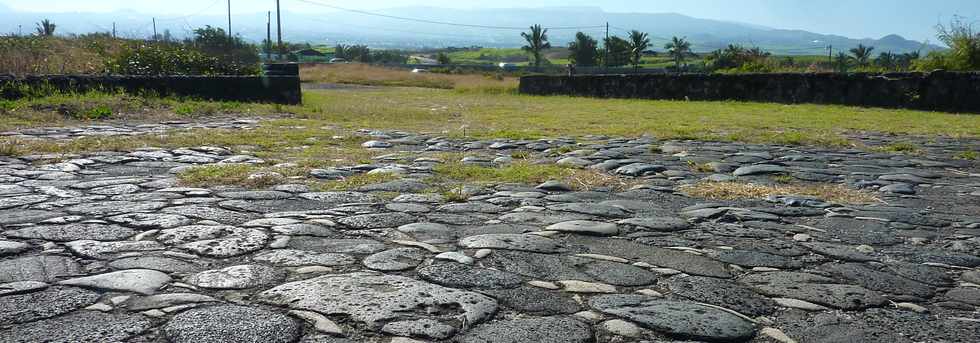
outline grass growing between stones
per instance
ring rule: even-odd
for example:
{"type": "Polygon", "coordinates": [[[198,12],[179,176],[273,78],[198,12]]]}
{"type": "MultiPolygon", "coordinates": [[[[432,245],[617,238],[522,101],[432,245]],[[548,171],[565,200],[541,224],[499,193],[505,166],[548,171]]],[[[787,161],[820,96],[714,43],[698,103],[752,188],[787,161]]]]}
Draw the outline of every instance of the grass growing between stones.
{"type": "Polygon", "coordinates": [[[976,160],[980,159],[980,152],[974,151],[963,151],[958,153],[954,156],[954,157],[958,159],[969,160],[976,160]]]}
{"type": "Polygon", "coordinates": [[[186,98],[162,97],[150,94],[138,96],[111,92],[90,91],[82,93],[55,93],[44,96],[31,97],[14,100],[0,100],[0,130],[11,130],[24,127],[77,125],[97,121],[114,120],[132,122],[147,122],[169,120],[179,120],[220,115],[232,115],[240,116],[265,115],[277,113],[275,105],[257,104],[248,104],[237,102],[207,101],[186,98]]]}
{"type": "Polygon", "coordinates": [[[726,182],[701,182],[693,185],[682,187],[681,191],[689,196],[707,199],[722,200],[733,200],[762,199],[774,195],[792,195],[816,197],[826,201],[844,204],[859,204],[877,202],[881,201],[869,192],[851,189],[839,184],[788,184],[764,185],[748,183],[726,182]]]}
{"type": "Polygon", "coordinates": [[[872,151],[879,152],[887,153],[910,154],[916,154],[920,152],[920,148],[914,144],[909,142],[897,142],[890,144],[871,148],[872,151]]]}
{"type": "Polygon", "coordinates": [[[188,187],[202,187],[204,188],[218,186],[238,186],[253,189],[264,188],[279,184],[284,180],[281,174],[259,173],[262,167],[251,165],[228,164],[226,165],[214,165],[197,167],[191,168],[178,174],[177,177],[180,185],[188,187]]]}
{"type": "Polygon", "coordinates": [[[401,178],[400,175],[392,173],[377,173],[373,174],[358,174],[345,178],[342,180],[337,180],[314,183],[311,188],[317,191],[342,191],[355,190],[368,185],[377,184],[397,180],[401,178]]]}
{"type": "Polygon", "coordinates": [[[441,164],[434,167],[434,172],[438,176],[429,182],[434,184],[469,183],[485,184],[500,183],[528,184],[533,186],[551,180],[560,180],[576,190],[589,190],[599,188],[609,188],[623,190],[639,183],[635,180],[622,178],[596,171],[572,168],[553,164],[534,164],[524,161],[519,161],[514,163],[498,168],[452,162],[441,164]]]}

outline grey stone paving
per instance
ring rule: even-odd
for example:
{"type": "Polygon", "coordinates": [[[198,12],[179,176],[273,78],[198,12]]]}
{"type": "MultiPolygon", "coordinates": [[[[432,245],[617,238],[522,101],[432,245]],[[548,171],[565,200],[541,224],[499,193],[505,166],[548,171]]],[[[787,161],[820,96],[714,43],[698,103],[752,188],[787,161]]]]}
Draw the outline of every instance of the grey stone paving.
{"type": "MultiPolygon", "coordinates": [[[[175,171],[213,163],[264,163],[252,155],[224,147],[194,147],[0,159],[0,342],[589,342],[747,341],[752,342],[980,342],[980,169],[977,162],[953,159],[955,152],[980,149],[980,142],[942,138],[917,140],[921,155],[895,155],[858,150],[604,137],[477,141],[451,140],[433,135],[362,130],[364,148],[391,151],[371,164],[312,171],[306,179],[264,190],[186,188],[176,183],[175,171]],[[529,152],[531,163],[557,163],[592,169],[633,180],[631,189],[578,191],[563,183],[464,185],[468,200],[450,203],[440,194],[423,193],[440,152],[465,152],[462,162],[493,167],[514,162],[513,151],[529,152]],[[687,197],[678,189],[704,180],[773,183],[776,175],[802,182],[830,182],[877,193],[882,203],[843,205],[801,195],[721,202],[687,197]],[[397,172],[406,178],[347,192],[311,192],[303,181],[339,178],[369,172],[397,172]],[[713,172],[697,171],[691,164],[712,166],[713,172]]],[[[2,134],[21,138],[61,140],[87,136],[133,135],[189,128],[249,129],[253,121],[34,129],[2,134]]],[[[864,143],[877,146],[894,141],[894,137],[867,135],[864,143]]]]}

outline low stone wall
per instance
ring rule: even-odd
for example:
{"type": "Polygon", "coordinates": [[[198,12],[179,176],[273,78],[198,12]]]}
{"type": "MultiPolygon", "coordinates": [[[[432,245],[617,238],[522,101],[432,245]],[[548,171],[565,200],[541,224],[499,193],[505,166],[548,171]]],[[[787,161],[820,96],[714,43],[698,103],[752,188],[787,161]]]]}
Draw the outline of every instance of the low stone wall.
{"type": "Polygon", "coordinates": [[[50,89],[63,92],[84,92],[92,90],[118,90],[134,94],[152,93],[162,96],[177,96],[211,100],[273,103],[284,104],[300,104],[302,100],[300,81],[299,76],[130,76],[74,75],[51,75],[16,77],[8,75],[0,75],[0,98],[11,99],[23,96],[17,89],[24,86],[36,89],[50,89]]]}
{"type": "Polygon", "coordinates": [[[980,73],[946,72],[938,71],[930,73],[869,74],[863,73],[845,74],[827,73],[743,74],[735,75],[713,74],[621,75],[533,76],[521,77],[519,90],[522,94],[541,95],[566,95],[608,98],[625,98],[691,100],[727,100],[790,103],[836,104],[873,107],[902,108],[959,112],[980,113],[980,73]]]}

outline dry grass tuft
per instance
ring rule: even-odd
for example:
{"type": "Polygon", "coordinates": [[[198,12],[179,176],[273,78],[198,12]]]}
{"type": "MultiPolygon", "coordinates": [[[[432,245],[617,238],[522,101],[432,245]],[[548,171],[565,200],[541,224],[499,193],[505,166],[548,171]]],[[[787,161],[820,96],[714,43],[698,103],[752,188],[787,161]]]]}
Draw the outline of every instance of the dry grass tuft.
{"type": "Polygon", "coordinates": [[[22,143],[17,140],[7,139],[2,139],[0,142],[0,157],[13,157],[20,156],[22,153],[21,149],[22,143]]]}
{"type": "Polygon", "coordinates": [[[407,70],[381,67],[355,63],[349,64],[319,65],[301,68],[301,77],[304,82],[339,83],[378,86],[391,86],[414,87],[445,89],[453,89],[464,92],[481,92],[500,93],[509,92],[517,89],[517,78],[497,77],[493,75],[465,74],[413,73],[407,70]]]}
{"type": "Polygon", "coordinates": [[[392,181],[400,179],[400,175],[392,173],[377,173],[375,174],[359,174],[351,176],[341,180],[322,182],[314,184],[313,188],[319,191],[345,191],[356,190],[364,186],[392,181]]]}
{"type": "Polygon", "coordinates": [[[277,174],[261,172],[261,167],[252,165],[236,164],[229,164],[225,165],[213,165],[197,167],[189,169],[178,174],[177,177],[180,185],[190,187],[210,187],[222,185],[225,186],[239,186],[251,189],[262,189],[282,183],[283,179],[281,174],[277,174]]]}
{"type": "Polygon", "coordinates": [[[681,191],[689,196],[708,199],[731,200],[754,199],[762,199],[772,195],[788,195],[811,196],[819,198],[826,201],[845,204],[855,204],[877,202],[881,201],[871,193],[864,191],[851,189],[843,185],[837,184],[793,184],[763,185],[748,183],[726,182],[702,182],[694,185],[682,187],[681,191]]]}

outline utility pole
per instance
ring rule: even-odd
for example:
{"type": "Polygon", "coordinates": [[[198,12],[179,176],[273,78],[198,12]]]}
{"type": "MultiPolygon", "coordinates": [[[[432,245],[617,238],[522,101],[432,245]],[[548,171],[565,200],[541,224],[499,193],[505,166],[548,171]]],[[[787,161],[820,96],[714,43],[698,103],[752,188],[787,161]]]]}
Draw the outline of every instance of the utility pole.
{"type": "Polygon", "coordinates": [[[273,49],[272,50],[271,31],[271,11],[267,11],[267,37],[265,47],[266,59],[270,59],[273,49]]]}
{"type": "Polygon", "coordinates": [[[604,68],[604,72],[608,72],[609,52],[609,24],[607,21],[606,24],[605,36],[604,47],[604,59],[603,64],[604,68]]]}
{"type": "Polygon", "coordinates": [[[231,44],[233,41],[232,27],[231,8],[231,0],[228,0],[227,3],[228,24],[228,33],[229,43],[231,44]]]}
{"type": "Polygon", "coordinates": [[[116,35],[116,24],[114,21],[112,24],[112,37],[114,38],[118,37],[116,35]]]}
{"type": "Polygon", "coordinates": [[[280,4],[280,0],[276,0],[277,24],[277,31],[278,53],[278,60],[282,59],[283,52],[282,31],[281,19],[280,4]]]}
{"type": "Polygon", "coordinates": [[[151,20],[153,20],[153,40],[156,41],[158,36],[157,35],[157,31],[155,17],[151,20]]]}
{"type": "Polygon", "coordinates": [[[828,45],[828,62],[831,68],[833,68],[833,49],[832,45],[828,45]]]}
{"type": "Polygon", "coordinates": [[[23,36],[22,29],[22,25],[18,25],[18,36],[23,36]]]}

